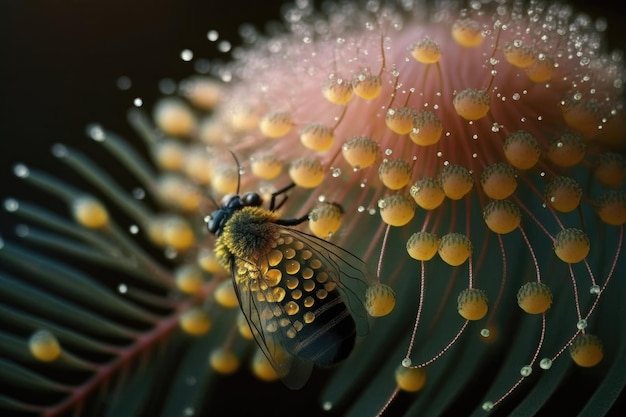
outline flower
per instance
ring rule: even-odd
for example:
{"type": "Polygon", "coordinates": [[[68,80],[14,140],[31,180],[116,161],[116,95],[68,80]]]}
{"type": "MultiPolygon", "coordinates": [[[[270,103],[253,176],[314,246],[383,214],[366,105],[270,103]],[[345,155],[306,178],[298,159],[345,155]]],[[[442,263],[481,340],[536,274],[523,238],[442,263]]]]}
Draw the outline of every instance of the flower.
{"type": "MultiPolygon", "coordinates": [[[[620,54],[607,52],[593,23],[564,5],[473,2],[466,9],[456,4],[360,3],[329,4],[321,14],[309,2],[298,2],[285,13],[285,30],[266,37],[255,31],[243,31],[245,46],[234,51],[232,63],[212,66],[211,77],[196,75],[181,82],[178,91],[155,103],[151,120],[140,108],[130,109],[129,120],[150,151],[154,166],[104,125],[89,125],[87,135],[102,145],[141,186],[128,193],[101,167],[73,148],[57,144],[52,151],[91,185],[81,188],[20,163],[13,172],[32,186],[59,197],[71,209],[73,223],[40,206],[8,197],[4,208],[48,229],[20,227],[18,236],[45,249],[23,249],[29,244],[4,242],[0,258],[27,279],[4,278],[11,300],[6,309],[19,331],[5,337],[19,347],[21,334],[42,327],[56,339],[55,361],[78,375],[69,382],[31,360],[17,370],[25,379],[37,381],[31,370],[61,383],[95,390],[105,376],[86,382],[79,375],[130,370],[129,361],[149,360],[148,373],[168,369],[156,346],[185,343],[177,376],[193,382],[188,404],[200,405],[194,395],[252,359],[253,373],[263,381],[279,377],[260,354],[250,355],[252,333],[239,313],[229,274],[212,253],[215,241],[204,221],[222,196],[253,189],[265,197],[294,182],[279,211],[281,218],[298,218],[309,212],[310,224],[298,226],[361,257],[384,285],[373,292],[392,303],[369,309],[377,317],[350,357],[329,376],[320,394],[322,409],[357,414],[395,413],[407,406],[430,415],[442,414],[453,397],[463,399],[462,414],[474,409],[506,414],[516,408],[562,406],[563,396],[549,393],[564,385],[571,369],[597,396],[581,395],[581,404],[570,399],[572,410],[586,406],[605,414],[615,398],[614,389],[602,383],[619,373],[625,328],[607,319],[623,305],[623,225],[626,221],[624,170],[623,61],[620,54]],[[66,252],[72,260],[44,253],[66,252]],[[593,375],[574,366],[595,368],[593,375]]],[[[82,400],[76,389],[51,389],[42,406],[58,412],[82,400]]]]}

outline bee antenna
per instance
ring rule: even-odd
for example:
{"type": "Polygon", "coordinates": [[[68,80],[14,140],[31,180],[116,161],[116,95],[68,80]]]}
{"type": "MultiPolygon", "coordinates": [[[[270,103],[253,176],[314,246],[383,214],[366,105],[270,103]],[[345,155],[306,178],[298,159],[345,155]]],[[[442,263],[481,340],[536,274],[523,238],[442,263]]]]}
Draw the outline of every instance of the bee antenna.
{"type": "Polygon", "coordinates": [[[236,194],[239,195],[240,185],[241,174],[240,176],[241,169],[241,166],[239,161],[235,154],[232,150],[229,150],[229,151],[236,163],[237,169],[237,183],[236,194]]]}
{"type": "Polygon", "coordinates": [[[220,208],[220,206],[213,197],[212,195],[208,195],[208,197],[211,203],[215,206],[215,210],[221,209],[220,208]]]}

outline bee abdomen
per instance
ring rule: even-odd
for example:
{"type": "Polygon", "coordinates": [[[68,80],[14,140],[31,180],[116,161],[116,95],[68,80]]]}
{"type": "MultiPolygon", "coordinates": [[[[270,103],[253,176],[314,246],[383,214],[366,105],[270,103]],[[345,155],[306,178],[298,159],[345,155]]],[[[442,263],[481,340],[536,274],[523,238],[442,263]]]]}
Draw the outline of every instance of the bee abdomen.
{"type": "MultiPolygon", "coordinates": [[[[299,333],[299,343],[295,344],[292,353],[303,359],[312,361],[319,366],[331,366],[347,358],[354,347],[356,335],[356,328],[355,323],[337,291],[331,291],[325,299],[315,309],[311,310],[313,319],[305,325],[299,333]]],[[[305,315],[304,320],[308,321],[305,315]]]]}

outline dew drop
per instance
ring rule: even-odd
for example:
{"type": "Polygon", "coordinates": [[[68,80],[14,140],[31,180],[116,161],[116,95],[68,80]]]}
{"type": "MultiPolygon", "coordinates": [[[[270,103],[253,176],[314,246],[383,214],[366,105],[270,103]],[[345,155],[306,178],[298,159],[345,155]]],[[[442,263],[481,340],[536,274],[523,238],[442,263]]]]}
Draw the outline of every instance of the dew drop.
{"type": "Polygon", "coordinates": [[[169,78],[164,78],[160,80],[158,84],[158,88],[161,93],[165,95],[169,95],[175,93],[177,88],[177,85],[175,81],[169,78]]]}
{"type": "Polygon", "coordinates": [[[596,295],[600,294],[601,290],[601,289],[599,285],[592,285],[590,288],[590,294],[596,295]]]}
{"type": "Polygon", "coordinates": [[[542,360],[541,358],[540,364],[539,364],[542,369],[547,370],[551,368],[552,364],[552,360],[549,358],[543,358],[542,360]]]}
{"type": "Polygon", "coordinates": [[[122,294],[123,294],[127,293],[128,289],[128,287],[124,284],[119,284],[118,287],[118,292],[122,294]]]}
{"type": "Polygon", "coordinates": [[[582,319],[578,321],[576,325],[577,329],[582,330],[586,328],[587,326],[587,320],[583,319],[582,319]]]}
{"type": "Polygon", "coordinates": [[[482,404],[482,409],[485,411],[490,411],[492,410],[494,406],[493,402],[489,401],[487,401],[482,404]]]}
{"type": "Polygon", "coordinates": [[[132,225],[130,226],[129,227],[129,233],[135,235],[139,233],[139,227],[136,225],[132,225]]]}
{"type": "Polygon", "coordinates": [[[164,252],[164,256],[168,259],[174,259],[178,256],[178,252],[175,248],[171,247],[167,247],[164,252]]]}
{"type": "Polygon", "coordinates": [[[192,51],[189,49],[185,49],[181,51],[180,56],[180,57],[183,61],[188,62],[192,60],[193,58],[193,51],[192,51]]]}
{"type": "Polygon", "coordinates": [[[138,97],[133,100],[133,105],[136,107],[142,107],[143,104],[143,100],[140,98],[138,97]]]}
{"type": "Polygon", "coordinates": [[[121,76],[117,79],[116,83],[117,87],[121,90],[127,90],[131,88],[132,86],[132,82],[129,76],[121,76]]]}
{"type": "Polygon", "coordinates": [[[481,329],[480,334],[482,337],[486,338],[490,336],[490,330],[486,328],[482,328],[484,329],[481,329]]]}
{"type": "Polygon", "coordinates": [[[134,198],[138,200],[142,200],[145,198],[146,194],[146,193],[144,189],[140,187],[137,187],[132,190],[132,194],[134,198]]]}
{"type": "Polygon", "coordinates": [[[531,375],[532,371],[532,367],[528,365],[524,366],[520,369],[520,374],[524,377],[531,375]]]}
{"type": "Polygon", "coordinates": [[[401,363],[403,367],[407,368],[411,366],[412,364],[412,363],[411,359],[407,357],[408,358],[404,358],[401,363]]]}
{"type": "Polygon", "coordinates": [[[105,138],[105,134],[103,128],[98,124],[93,124],[88,127],[87,132],[87,133],[93,140],[98,141],[103,141],[105,138]]]}
{"type": "Polygon", "coordinates": [[[4,207],[6,211],[10,212],[14,212],[18,210],[19,209],[19,205],[18,201],[12,198],[11,198],[4,200],[4,207]]]}
{"type": "Polygon", "coordinates": [[[16,164],[13,169],[14,175],[15,175],[20,178],[25,178],[29,176],[29,170],[27,166],[23,164],[16,164]]]}
{"type": "Polygon", "coordinates": [[[219,37],[219,35],[218,31],[214,30],[209,30],[207,34],[207,39],[212,42],[216,41],[219,37]]]}
{"type": "Polygon", "coordinates": [[[52,146],[52,155],[58,158],[62,158],[67,156],[67,149],[64,145],[60,144],[56,144],[52,146]]]}
{"type": "Polygon", "coordinates": [[[18,225],[15,230],[16,235],[21,238],[24,238],[28,236],[29,234],[29,230],[28,226],[24,225],[18,225]]]}
{"type": "Polygon", "coordinates": [[[230,42],[225,40],[220,42],[219,43],[217,49],[221,52],[226,53],[230,51],[232,46],[230,42]]]}

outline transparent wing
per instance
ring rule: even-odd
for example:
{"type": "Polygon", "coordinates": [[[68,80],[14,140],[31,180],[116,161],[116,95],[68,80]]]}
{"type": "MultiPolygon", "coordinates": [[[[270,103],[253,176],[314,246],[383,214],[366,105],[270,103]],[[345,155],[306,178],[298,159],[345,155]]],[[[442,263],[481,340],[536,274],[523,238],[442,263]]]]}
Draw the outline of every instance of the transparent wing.
{"type": "Polygon", "coordinates": [[[367,314],[364,306],[365,290],[375,279],[361,259],[338,246],[298,230],[280,227],[270,252],[254,260],[234,259],[232,269],[236,292],[242,309],[257,343],[285,385],[294,389],[300,388],[308,380],[314,363],[333,362],[337,356],[340,360],[347,350],[351,350],[356,335],[364,335],[368,330],[367,314]]]}
{"type": "Polygon", "coordinates": [[[263,278],[258,264],[238,259],[234,260],[233,276],[235,284],[235,290],[243,313],[248,323],[255,340],[283,383],[291,389],[299,389],[305,384],[311,373],[313,366],[312,362],[305,361],[293,355],[285,346],[286,332],[295,330],[291,321],[286,325],[281,326],[279,322],[286,319],[284,308],[279,302],[269,301],[274,297],[269,295],[272,291],[263,278]]]}

